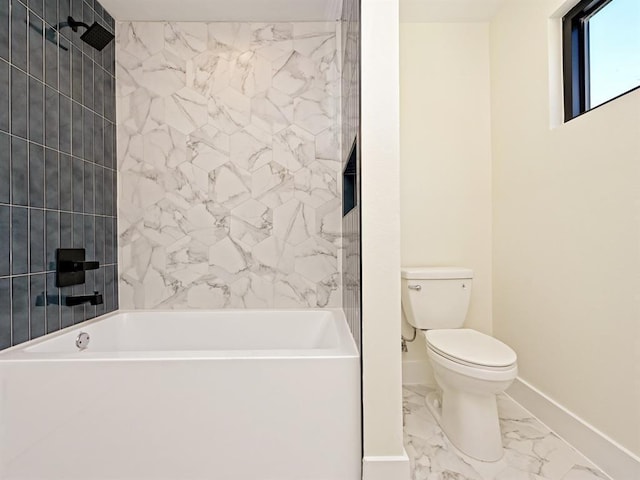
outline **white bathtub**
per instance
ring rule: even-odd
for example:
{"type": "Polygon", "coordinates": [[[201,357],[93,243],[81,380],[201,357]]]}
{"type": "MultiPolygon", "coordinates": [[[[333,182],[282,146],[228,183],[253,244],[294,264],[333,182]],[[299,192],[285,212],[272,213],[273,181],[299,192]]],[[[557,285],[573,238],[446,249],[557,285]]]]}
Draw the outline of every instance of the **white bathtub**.
{"type": "Polygon", "coordinates": [[[4,480],[225,480],[229,479],[256,480],[355,480],[360,478],[360,380],[358,355],[341,310],[117,312],[1,352],[0,357],[0,478],[4,480]],[[81,351],[75,345],[80,331],[90,334],[89,347],[81,351]]]}

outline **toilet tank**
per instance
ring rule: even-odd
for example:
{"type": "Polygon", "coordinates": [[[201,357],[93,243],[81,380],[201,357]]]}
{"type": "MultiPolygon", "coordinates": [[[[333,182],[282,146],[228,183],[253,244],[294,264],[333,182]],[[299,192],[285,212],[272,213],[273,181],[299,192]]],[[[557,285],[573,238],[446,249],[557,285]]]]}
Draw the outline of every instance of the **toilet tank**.
{"type": "Polygon", "coordinates": [[[467,268],[451,267],[403,267],[401,271],[401,298],[403,311],[408,322],[417,329],[423,330],[430,329],[459,328],[463,326],[468,309],[472,285],[473,271],[467,268]]]}

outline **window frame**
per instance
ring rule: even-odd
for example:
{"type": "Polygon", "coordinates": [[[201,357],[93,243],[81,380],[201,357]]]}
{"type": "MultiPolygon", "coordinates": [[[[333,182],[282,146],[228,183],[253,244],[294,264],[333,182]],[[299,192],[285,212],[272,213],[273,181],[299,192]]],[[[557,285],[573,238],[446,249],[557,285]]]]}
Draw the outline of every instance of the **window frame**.
{"type": "MultiPolygon", "coordinates": [[[[592,109],[590,104],[589,55],[589,19],[614,0],[581,0],[562,18],[563,85],[564,93],[564,121],[567,122],[592,109]]],[[[639,85],[614,97],[599,105],[603,105],[616,98],[640,87],[639,85]]]]}

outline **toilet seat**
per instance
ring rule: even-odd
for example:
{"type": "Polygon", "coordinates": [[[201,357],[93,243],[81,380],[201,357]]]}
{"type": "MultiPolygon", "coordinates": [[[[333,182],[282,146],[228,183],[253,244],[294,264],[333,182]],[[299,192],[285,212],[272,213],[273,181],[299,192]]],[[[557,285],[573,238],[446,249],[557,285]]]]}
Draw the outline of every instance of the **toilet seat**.
{"type": "Polygon", "coordinates": [[[490,382],[495,382],[512,381],[517,375],[517,364],[513,364],[509,366],[501,367],[487,367],[483,366],[466,364],[456,360],[453,360],[441,354],[431,347],[427,346],[427,353],[432,363],[438,364],[446,369],[464,376],[478,380],[482,380],[490,382]]]}
{"type": "Polygon", "coordinates": [[[478,367],[482,369],[497,370],[508,369],[516,364],[517,358],[516,353],[507,345],[492,337],[471,329],[439,329],[426,331],[425,336],[427,347],[437,354],[453,362],[471,367],[478,367]]]}

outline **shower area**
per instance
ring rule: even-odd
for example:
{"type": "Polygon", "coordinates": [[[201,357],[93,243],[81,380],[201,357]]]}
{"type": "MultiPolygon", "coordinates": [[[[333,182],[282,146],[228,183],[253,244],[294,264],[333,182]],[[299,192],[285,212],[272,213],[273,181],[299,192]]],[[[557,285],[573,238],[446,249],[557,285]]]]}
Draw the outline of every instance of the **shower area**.
{"type": "MultiPolygon", "coordinates": [[[[122,2],[115,0],[8,0],[0,3],[0,318],[1,458],[3,478],[58,478],[56,471],[71,477],[59,457],[83,432],[77,422],[70,431],[63,426],[93,414],[87,426],[111,408],[100,394],[129,407],[137,401],[118,396],[134,390],[139,398],[175,398],[172,388],[152,392],[130,384],[150,373],[160,379],[165,373],[188,392],[189,367],[172,363],[177,356],[200,369],[210,364],[212,383],[229,395],[217,408],[251,404],[241,400],[255,395],[252,384],[270,387],[253,374],[287,359],[280,370],[301,371],[288,398],[309,398],[303,378],[317,378],[308,389],[324,385],[307,348],[317,349],[330,365],[339,357],[354,360],[321,371],[351,372],[333,387],[329,376],[325,388],[354,392],[344,397],[359,408],[360,291],[359,2],[311,2],[304,8],[283,1],[277,11],[252,1],[230,2],[216,12],[196,1],[179,10],[173,2],[122,2]],[[256,347],[228,336],[229,328],[250,339],[261,326],[239,312],[262,313],[263,322],[274,322],[288,349],[256,347]],[[146,315],[142,358],[128,346],[126,323],[146,315]],[[349,325],[344,330],[325,321],[305,331],[294,319],[306,325],[315,310],[327,312],[349,325]],[[164,355],[158,338],[203,338],[195,343],[181,339],[181,350],[164,355]],[[190,322],[195,311],[225,320],[226,330],[211,329],[204,321],[190,322]],[[201,350],[212,334],[238,346],[217,346],[214,353],[201,350]],[[32,413],[48,401],[63,416],[32,413]],[[48,440],[58,445],[43,456],[34,455],[48,440]],[[107,393],[100,379],[111,383],[119,393],[107,393]],[[38,473],[37,462],[52,468],[48,474],[38,473]],[[86,379],[72,387],[69,377],[86,379]]],[[[321,407],[310,404],[307,411],[290,406],[293,423],[322,418],[321,407]]],[[[94,448],[78,448],[96,461],[109,457],[109,441],[99,440],[94,448]]],[[[232,437],[241,449],[243,423],[254,417],[239,409],[227,416],[240,424],[232,437]]],[[[82,474],[78,478],[133,478],[117,469],[82,474]]],[[[281,389],[275,376],[272,391],[264,392],[276,410],[282,403],[275,395],[281,389]]],[[[124,462],[138,478],[149,478],[139,464],[124,462]]],[[[187,393],[182,404],[166,405],[167,410],[191,408],[187,393]]],[[[225,445],[218,431],[210,439],[212,445],[225,445]]],[[[203,478],[193,469],[184,469],[185,478],[203,478]]],[[[282,424],[259,428],[263,433],[284,428],[282,424]]],[[[181,471],[179,460],[162,476],[181,471]]],[[[124,415],[152,410],[132,406],[124,415]]],[[[359,432],[360,414],[350,415],[359,432]]]]}

